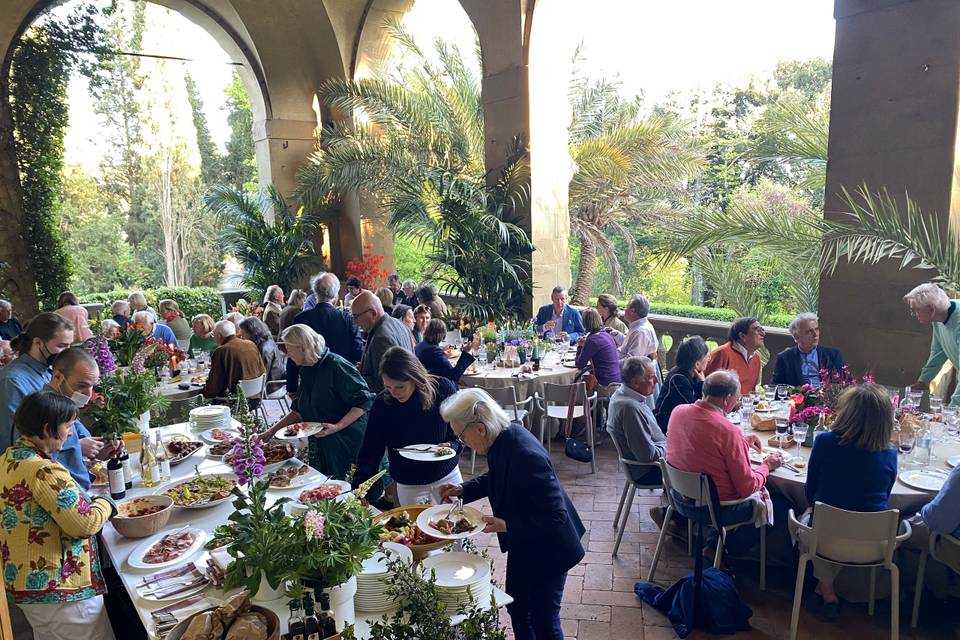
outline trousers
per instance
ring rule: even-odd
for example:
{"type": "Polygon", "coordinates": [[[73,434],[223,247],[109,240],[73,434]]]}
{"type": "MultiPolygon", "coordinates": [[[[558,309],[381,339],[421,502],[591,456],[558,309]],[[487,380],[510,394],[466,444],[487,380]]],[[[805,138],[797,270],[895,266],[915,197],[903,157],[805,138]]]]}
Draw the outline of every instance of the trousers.
{"type": "Polygon", "coordinates": [[[103,595],[73,602],[24,604],[18,605],[32,627],[35,640],[114,640],[115,637],[106,611],[103,595]]]}
{"type": "Polygon", "coordinates": [[[513,561],[508,552],[505,587],[507,592],[515,601],[507,606],[516,640],[563,640],[563,632],[559,616],[566,577],[568,573],[546,573],[519,561],[513,561]]]}

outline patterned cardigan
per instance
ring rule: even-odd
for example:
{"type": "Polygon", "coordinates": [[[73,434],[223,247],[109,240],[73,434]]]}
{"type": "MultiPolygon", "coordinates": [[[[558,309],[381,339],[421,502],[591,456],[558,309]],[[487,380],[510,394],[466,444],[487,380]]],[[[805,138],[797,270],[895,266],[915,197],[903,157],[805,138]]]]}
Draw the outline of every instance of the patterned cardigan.
{"type": "Polygon", "coordinates": [[[21,437],[0,456],[0,554],[3,564],[3,577],[6,589],[16,603],[53,603],[83,600],[106,592],[100,568],[95,535],[116,512],[115,504],[107,498],[98,496],[92,499],[78,486],[65,468],[40,451],[26,438],[21,437]]]}

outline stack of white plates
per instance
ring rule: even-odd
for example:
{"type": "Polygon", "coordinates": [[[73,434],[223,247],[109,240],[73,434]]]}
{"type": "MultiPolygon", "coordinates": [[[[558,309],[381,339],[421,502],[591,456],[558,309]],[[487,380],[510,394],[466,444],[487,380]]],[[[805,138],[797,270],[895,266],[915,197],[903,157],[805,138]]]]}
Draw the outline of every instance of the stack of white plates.
{"type": "Polygon", "coordinates": [[[408,562],[412,562],[413,558],[411,550],[403,545],[391,542],[383,542],[384,551],[378,551],[369,559],[363,562],[363,569],[357,576],[357,589],[354,599],[354,606],[359,611],[381,613],[393,609],[396,605],[392,597],[385,593],[392,574],[386,562],[388,552],[391,559],[399,558],[408,562]]]}
{"type": "Polygon", "coordinates": [[[197,431],[205,431],[214,428],[230,428],[231,424],[231,417],[229,405],[212,405],[194,408],[189,413],[189,421],[197,431]]]}
{"type": "Polygon", "coordinates": [[[429,577],[431,570],[435,573],[438,598],[446,605],[447,613],[453,616],[461,605],[476,605],[484,609],[490,599],[492,589],[489,560],[475,554],[460,552],[446,552],[425,558],[420,564],[425,577],[429,577]]]}

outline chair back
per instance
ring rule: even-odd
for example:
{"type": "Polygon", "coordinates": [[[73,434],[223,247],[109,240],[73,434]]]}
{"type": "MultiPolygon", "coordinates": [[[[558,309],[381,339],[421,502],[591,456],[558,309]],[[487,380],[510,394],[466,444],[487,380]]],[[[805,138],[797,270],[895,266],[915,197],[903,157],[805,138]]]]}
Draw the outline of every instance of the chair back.
{"type": "Polygon", "coordinates": [[[930,543],[929,547],[931,556],[954,571],[960,574],[960,539],[952,535],[932,532],[930,538],[930,543]]]}
{"type": "MultiPolygon", "coordinates": [[[[807,542],[810,552],[841,563],[856,564],[889,564],[899,543],[909,535],[909,528],[907,535],[898,539],[898,529],[900,525],[899,510],[893,509],[880,512],[857,512],[840,509],[817,501],[814,508],[813,526],[809,531],[807,542]]],[[[806,532],[800,534],[802,538],[806,532]]]]}
{"type": "Polygon", "coordinates": [[[508,411],[512,408],[516,418],[517,403],[516,390],[514,386],[508,386],[504,387],[484,387],[484,389],[492,399],[500,405],[503,409],[508,411]]]}
{"type": "Polygon", "coordinates": [[[193,409],[203,405],[205,400],[200,389],[196,389],[177,394],[172,394],[167,397],[171,402],[162,415],[158,417],[157,423],[167,425],[180,423],[189,421],[189,412],[193,409]]]}
{"type": "Polygon", "coordinates": [[[239,388],[243,390],[245,398],[248,400],[261,398],[264,390],[266,378],[266,374],[262,374],[256,378],[247,380],[242,380],[238,382],[239,388]]]}
{"type": "Polygon", "coordinates": [[[691,502],[692,506],[699,508],[707,507],[711,522],[716,529],[720,530],[718,515],[715,510],[713,500],[711,496],[715,491],[711,485],[711,481],[708,475],[698,472],[683,471],[671,465],[664,459],[662,463],[665,490],[669,491],[671,489],[691,502]]]}
{"type": "MultiPolygon", "coordinates": [[[[630,467],[641,468],[641,467],[662,469],[661,461],[643,462],[625,458],[615,433],[608,425],[606,431],[614,445],[618,458],[618,462],[622,466],[624,473],[627,478],[632,480],[629,469],[630,467]]],[[[658,487],[665,486],[661,483],[655,483],[651,484],[644,484],[643,487],[658,487]]]]}
{"type": "Polygon", "coordinates": [[[557,405],[566,406],[570,401],[571,393],[571,389],[575,387],[574,404],[578,404],[585,403],[587,395],[586,392],[586,386],[584,382],[578,382],[571,384],[564,384],[544,383],[543,388],[544,396],[544,401],[549,405],[557,405]]]}

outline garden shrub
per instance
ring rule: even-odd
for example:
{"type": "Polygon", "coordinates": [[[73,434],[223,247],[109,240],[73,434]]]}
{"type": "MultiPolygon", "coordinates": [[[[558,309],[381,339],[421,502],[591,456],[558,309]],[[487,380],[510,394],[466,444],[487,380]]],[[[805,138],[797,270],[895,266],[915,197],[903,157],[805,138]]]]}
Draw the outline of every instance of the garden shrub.
{"type": "MultiPolygon", "coordinates": [[[[725,322],[731,322],[739,316],[734,310],[725,308],[701,307],[703,306],[657,303],[650,303],[650,313],[655,314],[725,322]]],[[[764,320],[766,326],[786,328],[795,316],[788,314],[772,314],[764,320]]],[[[620,300],[617,305],[621,310],[626,307],[628,300],[620,300]]],[[[596,306],[596,298],[591,298],[590,302],[591,306],[596,306]]]]}
{"type": "MultiPolygon", "coordinates": [[[[216,289],[205,287],[160,287],[153,289],[142,290],[148,303],[152,308],[156,309],[160,300],[169,298],[175,300],[187,319],[201,313],[209,315],[216,320],[220,318],[222,314],[220,292],[216,289]]],[[[109,317],[109,307],[117,300],[126,300],[131,290],[116,290],[109,292],[91,293],[80,296],[81,303],[101,303],[105,305],[103,317],[109,317]]]]}

